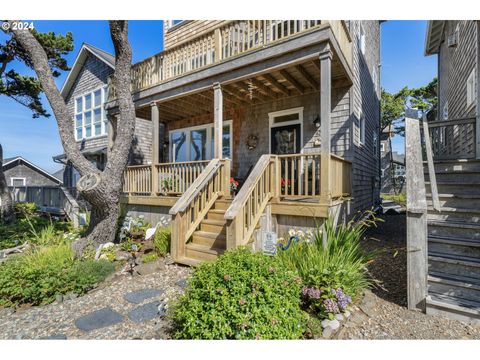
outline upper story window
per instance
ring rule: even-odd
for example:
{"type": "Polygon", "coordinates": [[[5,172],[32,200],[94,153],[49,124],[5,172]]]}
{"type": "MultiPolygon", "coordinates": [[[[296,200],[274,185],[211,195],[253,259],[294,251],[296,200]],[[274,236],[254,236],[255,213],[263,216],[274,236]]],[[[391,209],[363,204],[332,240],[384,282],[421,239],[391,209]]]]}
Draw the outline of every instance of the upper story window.
{"type": "Polygon", "coordinates": [[[359,138],[359,142],[361,145],[365,144],[365,140],[366,134],[365,135],[366,130],[366,126],[365,121],[366,123],[365,117],[362,112],[361,116],[360,114],[359,138]]]}
{"type": "Polygon", "coordinates": [[[443,120],[448,120],[448,101],[446,102],[445,103],[443,107],[442,116],[443,120]]]}
{"type": "Polygon", "coordinates": [[[26,178],[22,177],[12,177],[11,180],[11,186],[14,187],[24,187],[26,184],[26,178]]]}
{"type": "Polygon", "coordinates": [[[358,45],[358,47],[362,54],[365,54],[365,45],[366,41],[365,40],[365,32],[363,27],[364,26],[360,24],[360,29],[359,34],[357,39],[358,45]]]}
{"type": "Polygon", "coordinates": [[[475,93],[476,84],[475,77],[475,68],[474,68],[468,77],[466,87],[467,85],[467,109],[468,109],[473,106],[474,106],[476,100],[475,93]]]}
{"type": "Polygon", "coordinates": [[[106,98],[106,87],[103,87],[79,96],[75,98],[75,137],[77,141],[79,140],[91,138],[107,134],[106,114],[103,106],[106,98]]]}

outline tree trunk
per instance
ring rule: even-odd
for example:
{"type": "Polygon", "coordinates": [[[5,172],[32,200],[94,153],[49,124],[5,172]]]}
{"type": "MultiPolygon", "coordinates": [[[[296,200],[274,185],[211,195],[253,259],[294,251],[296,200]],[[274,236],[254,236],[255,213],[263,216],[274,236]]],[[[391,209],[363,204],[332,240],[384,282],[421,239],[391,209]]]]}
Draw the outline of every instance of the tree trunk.
{"type": "Polygon", "coordinates": [[[102,243],[113,241],[115,237],[119,211],[119,200],[121,192],[122,180],[134,134],[135,126],[135,109],[130,90],[132,53],[128,38],[128,21],[110,21],[110,32],[115,51],[115,71],[113,77],[113,84],[116,90],[119,113],[117,123],[122,125],[117,127],[116,137],[113,146],[108,150],[106,168],[101,172],[88,161],[78,149],[74,136],[73,115],[69,111],[64,100],[55,84],[45,51],[32,34],[27,30],[12,30],[16,39],[27,52],[57,121],[61,140],[67,157],[82,176],[77,187],[81,194],[92,206],[91,217],[86,239],[82,239],[73,246],[77,256],[81,254],[87,245],[91,244],[96,247],[102,243]]]}
{"type": "Polygon", "coordinates": [[[13,223],[15,219],[13,199],[9,190],[3,170],[3,149],[0,143],[0,204],[1,202],[0,209],[0,223],[8,224],[13,223]]]}

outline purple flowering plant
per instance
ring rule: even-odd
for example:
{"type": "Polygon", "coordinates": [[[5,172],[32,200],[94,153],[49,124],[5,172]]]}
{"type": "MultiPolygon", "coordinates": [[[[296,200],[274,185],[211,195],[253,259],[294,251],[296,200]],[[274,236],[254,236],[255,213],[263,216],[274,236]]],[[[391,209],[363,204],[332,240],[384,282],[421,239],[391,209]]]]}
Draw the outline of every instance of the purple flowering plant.
{"type": "Polygon", "coordinates": [[[323,318],[333,319],[335,315],[346,311],[352,300],[350,296],[345,293],[341,288],[321,288],[314,286],[309,286],[307,285],[302,288],[301,293],[304,305],[323,318]]]}

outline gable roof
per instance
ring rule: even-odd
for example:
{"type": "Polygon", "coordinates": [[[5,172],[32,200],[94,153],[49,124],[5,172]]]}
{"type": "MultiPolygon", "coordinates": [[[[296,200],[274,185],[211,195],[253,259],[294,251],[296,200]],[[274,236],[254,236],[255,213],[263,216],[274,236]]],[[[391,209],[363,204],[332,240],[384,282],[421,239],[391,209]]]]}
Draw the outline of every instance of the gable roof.
{"type": "Polygon", "coordinates": [[[15,157],[4,159],[3,168],[5,168],[9,165],[14,163],[18,161],[23,163],[31,167],[37,171],[37,172],[41,173],[46,177],[55,182],[58,184],[63,184],[63,181],[57,178],[53,175],[44,170],[20,156],[16,156],[18,157],[15,157]]]}
{"type": "Polygon", "coordinates": [[[425,46],[424,53],[427,57],[427,55],[437,54],[439,51],[440,45],[442,41],[445,21],[437,20],[430,20],[428,22],[425,41],[425,46]]]}
{"type": "Polygon", "coordinates": [[[89,44],[83,43],[81,48],[67,77],[62,87],[60,92],[64,99],[67,97],[71,89],[87,58],[88,54],[92,54],[102,61],[107,65],[113,69],[115,68],[115,57],[109,53],[102,50],[89,44]]]}

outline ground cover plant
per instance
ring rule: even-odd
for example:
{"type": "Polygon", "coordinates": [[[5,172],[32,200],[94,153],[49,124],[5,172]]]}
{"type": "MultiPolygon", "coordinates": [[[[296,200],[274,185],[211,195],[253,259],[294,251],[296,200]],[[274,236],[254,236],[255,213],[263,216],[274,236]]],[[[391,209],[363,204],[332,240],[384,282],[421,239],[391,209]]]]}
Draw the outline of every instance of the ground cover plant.
{"type": "Polygon", "coordinates": [[[189,280],[186,291],[173,307],[171,315],[173,326],[173,336],[178,339],[300,339],[304,331],[305,316],[300,307],[301,280],[295,270],[283,268],[277,258],[264,255],[260,253],[252,253],[249,249],[242,248],[228,251],[214,262],[200,265],[189,280]]]}

